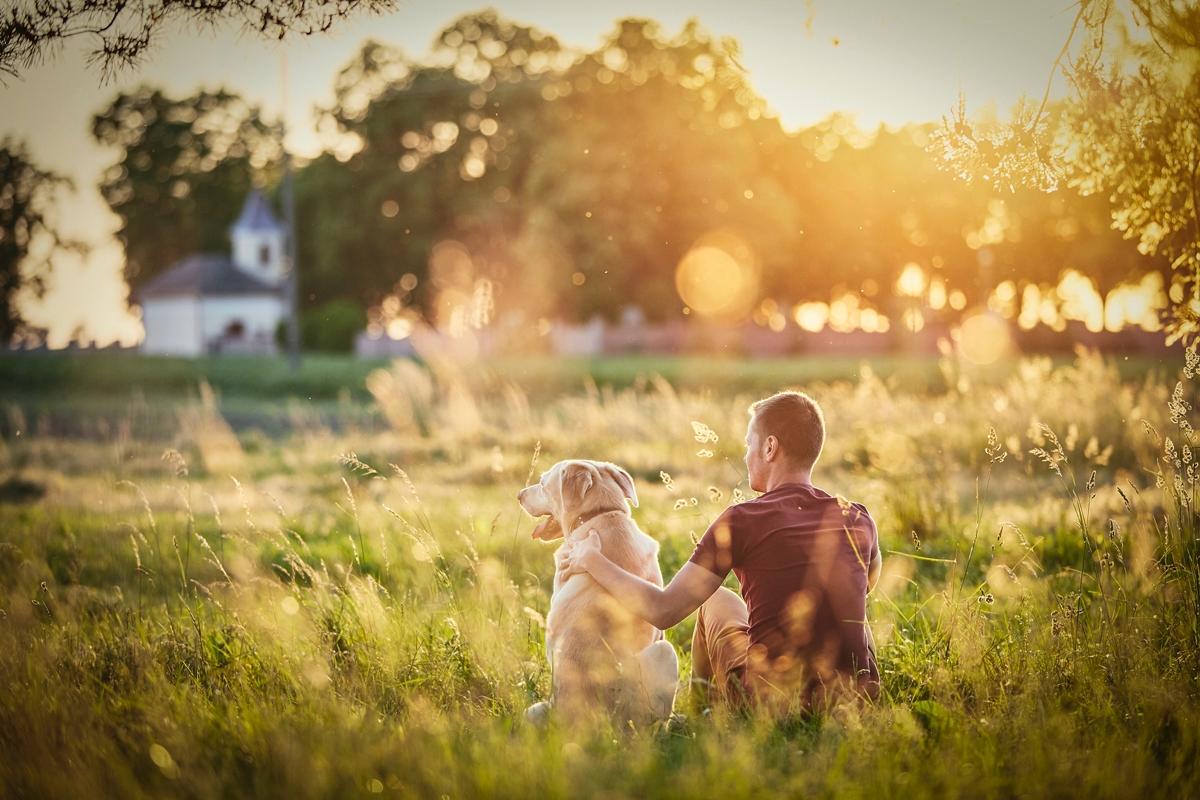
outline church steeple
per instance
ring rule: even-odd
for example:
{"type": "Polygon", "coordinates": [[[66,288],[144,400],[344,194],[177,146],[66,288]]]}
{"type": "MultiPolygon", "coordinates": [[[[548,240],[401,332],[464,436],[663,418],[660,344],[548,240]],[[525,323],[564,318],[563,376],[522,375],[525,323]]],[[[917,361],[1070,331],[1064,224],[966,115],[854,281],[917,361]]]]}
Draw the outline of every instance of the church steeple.
{"type": "Polygon", "coordinates": [[[238,268],[258,279],[276,285],[281,284],[285,277],[284,249],[286,233],[285,227],[275,216],[266,197],[257,189],[252,189],[246,198],[242,211],[230,230],[233,253],[232,260],[238,268]]]}

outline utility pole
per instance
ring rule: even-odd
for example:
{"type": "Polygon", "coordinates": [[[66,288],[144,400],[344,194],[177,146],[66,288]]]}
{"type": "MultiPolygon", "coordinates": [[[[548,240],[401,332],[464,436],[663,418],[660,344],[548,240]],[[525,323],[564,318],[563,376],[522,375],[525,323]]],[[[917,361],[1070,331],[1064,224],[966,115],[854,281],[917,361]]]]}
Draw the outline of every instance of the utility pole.
{"type": "Polygon", "coordinates": [[[283,153],[282,194],[287,232],[285,252],[288,271],[286,281],[288,313],[286,333],[287,333],[288,364],[293,371],[298,371],[301,364],[299,313],[299,268],[293,175],[290,155],[286,143],[287,81],[287,56],[284,48],[281,61],[283,97],[281,119],[281,145],[283,153]]]}

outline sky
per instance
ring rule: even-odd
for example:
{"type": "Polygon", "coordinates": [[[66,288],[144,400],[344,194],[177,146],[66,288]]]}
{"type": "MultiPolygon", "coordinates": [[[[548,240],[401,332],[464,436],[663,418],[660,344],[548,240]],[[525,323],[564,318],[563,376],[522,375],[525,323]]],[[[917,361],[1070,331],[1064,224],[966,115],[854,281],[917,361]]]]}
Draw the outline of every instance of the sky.
{"type": "MultiPolygon", "coordinates": [[[[1076,11],[1067,0],[794,0],[790,2],[697,0],[613,0],[600,4],[565,3],[560,0],[501,0],[491,4],[501,15],[551,33],[567,46],[594,48],[623,16],[652,17],[672,36],[693,16],[712,34],[737,38],[751,82],[790,131],[816,122],[835,112],[850,112],[865,129],[941,119],[964,93],[971,109],[990,104],[1006,111],[1023,95],[1040,97],[1076,11]]],[[[231,24],[210,32],[182,26],[167,30],[140,66],[101,86],[98,70],[88,67],[84,42],[66,45],[39,66],[0,86],[0,136],[22,139],[36,164],[73,179],[75,191],[59,193],[56,210],[60,231],[92,245],[86,259],[66,255],[56,260],[45,297],[21,303],[26,319],[49,330],[49,346],[63,347],[74,338],[99,345],[138,342],[142,326],[127,307],[128,290],[121,276],[123,253],[113,234],[119,224],[97,191],[101,172],[117,159],[118,151],[96,144],[90,134],[90,120],[120,93],[146,83],[182,98],[200,88],[225,87],[262,106],[266,114],[284,114],[292,151],[309,157],[320,151],[313,108],[331,103],[334,76],[369,37],[400,48],[412,58],[426,57],[437,33],[458,16],[486,7],[480,1],[440,0],[436,2],[402,2],[396,11],[380,16],[359,15],[340,22],[327,34],[268,42],[231,24]],[[287,65],[285,106],[283,64],[287,65]]],[[[1053,97],[1066,90],[1060,76],[1052,84],[1053,97]]]]}

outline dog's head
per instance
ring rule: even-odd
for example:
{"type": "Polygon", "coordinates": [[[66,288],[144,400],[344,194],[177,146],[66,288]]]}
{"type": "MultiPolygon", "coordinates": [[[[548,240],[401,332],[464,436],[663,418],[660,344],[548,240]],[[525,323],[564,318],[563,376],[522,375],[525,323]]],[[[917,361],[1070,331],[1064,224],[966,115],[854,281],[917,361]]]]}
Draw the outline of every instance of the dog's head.
{"type": "Polygon", "coordinates": [[[583,460],[567,460],[559,462],[543,473],[539,482],[526,487],[518,493],[518,501],[526,512],[535,517],[547,517],[533,531],[532,538],[550,541],[562,538],[573,520],[590,512],[623,508],[626,499],[636,508],[638,501],[633,481],[628,472],[612,463],[583,460]]]}

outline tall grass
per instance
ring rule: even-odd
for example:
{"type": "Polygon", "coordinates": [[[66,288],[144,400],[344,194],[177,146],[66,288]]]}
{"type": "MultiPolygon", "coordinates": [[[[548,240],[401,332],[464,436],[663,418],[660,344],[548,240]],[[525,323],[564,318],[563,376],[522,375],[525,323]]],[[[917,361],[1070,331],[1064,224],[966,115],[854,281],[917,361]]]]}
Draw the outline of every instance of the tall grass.
{"type": "Polygon", "coordinates": [[[674,573],[710,520],[745,487],[741,457],[749,392],[681,389],[661,378],[532,400],[518,382],[442,364],[396,366],[368,378],[387,431],[331,430],[311,421],[276,440],[232,432],[211,396],[182,411],[174,437],[141,439],[122,433],[87,441],[30,435],[2,440],[1,475],[42,489],[0,499],[0,796],[358,796],[749,796],[767,793],[854,796],[1196,796],[1200,747],[1200,549],[1195,510],[1194,356],[1176,380],[1121,378],[1114,363],[1082,353],[1068,366],[1031,358],[999,382],[944,361],[944,390],[914,392],[874,376],[804,385],[825,407],[831,437],[815,478],[821,486],[865,503],[881,527],[886,569],[869,607],[886,690],[879,704],[820,717],[773,719],[701,712],[688,692],[690,620],[668,633],[684,660],[678,719],[658,728],[532,731],[521,722],[524,707],[550,689],[542,642],[552,571],[550,549],[534,541],[513,496],[531,473],[565,456],[606,458],[628,467],[639,483],[639,525],[661,541],[664,573],[674,573]]]}

